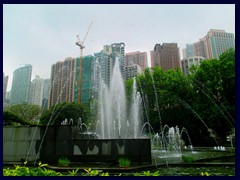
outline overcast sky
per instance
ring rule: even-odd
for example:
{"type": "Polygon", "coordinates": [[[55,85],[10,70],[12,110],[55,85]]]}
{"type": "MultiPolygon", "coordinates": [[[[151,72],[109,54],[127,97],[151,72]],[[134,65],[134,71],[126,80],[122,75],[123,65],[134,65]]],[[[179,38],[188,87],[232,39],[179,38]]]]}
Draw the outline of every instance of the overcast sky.
{"type": "Polygon", "coordinates": [[[36,74],[45,79],[50,78],[51,65],[59,61],[63,61],[67,57],[79,57],[80,52],[79,47],[74,44],[77,40],[76,35],[78,34],[81,40],[84,38],[91,21],[94,21],[84,43],[86,47],[83,51],[83,55],[91,55],[102,50],[104,45],[108,45],[121,42],[125,42],[125,52],[139,51],[147,53],[150,62],[150,52],[154,47],[156,43],[177,43],[181,50],[188,44],[193,43],[205,36],[210,29],[222,29],[228,32],[235,34],[235,4],[198,4],[194,5],[182,4],[175,5],[171,4],[138,4],[101,5],[67,4],[58,5],[54,4],[39,5],[35,4],[30,5],[22,4],[15,5],[6,3],[3,7],[3,72],[9,76],[8,89],[11,90],[13,71],[27,63],[33,65],[32,76],[33,80],[36,74]]]}

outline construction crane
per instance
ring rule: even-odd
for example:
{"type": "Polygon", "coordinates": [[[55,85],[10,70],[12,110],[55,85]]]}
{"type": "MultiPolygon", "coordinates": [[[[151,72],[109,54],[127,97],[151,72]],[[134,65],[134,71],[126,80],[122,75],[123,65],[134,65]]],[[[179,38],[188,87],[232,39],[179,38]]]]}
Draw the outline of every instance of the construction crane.
{"type": "Polygon", "coordinates": [[[93,23],[93,21],[92,21],[89,26],[84,38],[83,37],[83,41],[80,41],[79,35],[77,35],[77,40],[79,40],[75,43],[78,47],[79,45],[80,51],[80,55],[79,70],[78,86],[78,103],[82,102],[81,101],[81,93],[82,87],[81,89],[82,85],[82,69],[83,53],[83,49],[85,48],[84,43],[91,27],[93,23]]]}

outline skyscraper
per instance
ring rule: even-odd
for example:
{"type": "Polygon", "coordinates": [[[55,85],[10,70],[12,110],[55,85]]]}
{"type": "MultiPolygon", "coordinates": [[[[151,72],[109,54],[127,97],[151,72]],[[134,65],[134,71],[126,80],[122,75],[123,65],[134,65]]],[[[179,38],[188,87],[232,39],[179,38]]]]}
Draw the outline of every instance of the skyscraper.
{"type": "Polygon", "coordinates": [[[56,62],[58,63],[52,65],[51,69],[50,88],[50,93],[48,103],[48,107],[50,107],[56,104],[62,103],[65,102],[78,102],[79,98],[81,104],[89,103],[90,102],[91,94],[92,83],[91,82],[91,71],[93,56],[85,56],[83,57],[82,58],[82,66],[80,67],[80,58],[73,58],[69,57],[67,58],[62,62],[56,62]],[[82,68],[81,75],[79,75],[80,72],[78,68],[82,68]],[[79,88],[81,92],[79,94],[79,88]],[[80,94],[81,98],[78,97],[80,94]]]}
{"type": "Polygon", "coordinates": [[[183,49],[183,58],[188,58],[192,56],[194,56],[194,45],[192,44],[186,44],[186,48],[183,49]]]}
{"type": "Polygon", "coordinates": [[[41,76],[36,75],[35,77],[36,78],[32,80],[30,88],[29,99],[29,103],[40,106],[40,107],[42,106],[42,102],[43,88],[43,79],[39,77],[41,76]]]}
{"type": "Polygon", "coordinates": [[[186,48],[183,49],[183,58],[188,58],[192,56],[201,56],[207,59],[218,59],[220,55],[228,49],[230,48],[234,48],[235,50],[235,45],[234,34],[232,33],[227,33],[223,30],[214,29],[210,29],[206,36],[205,36],[198,41],[192,44],[191,43],[192,47],[187,44],[186,43],[186,48]],[[191,52],[191,54],[188,53],[191,52]]]}
{"type": "Polygon", "coordinates": [[[206,54],[206,47],[205,47],[203,39],[201,39],[197,42],[193,43],[194,56],[201,56],[205,58],[207,57],[206,54]]]}
{"type": "Polygon", "coordinates": [[[63,62],[61,61],[57,62],[57,63],[52,65],[51,68],[50,88],[50,94],[48,103],[49,105],[48,107],[64,102],[74,102],[74,88],[76,81],[76,60],[75,58],[67,57],[63,62]]]}
{"type": "MultiPolygon", "coordinates": [[[[85,55],[82,59],[82,73],[80,77],[81,88],[80,89],[81,93],[78,93],[79,87],[78,89],[78,84],[75,83],[74,94],[74,102],[78,102],[78,95],[80,95],[81,96],[80,101],[81,104],[86,104],[90,102],[92,94],[92,80],[91,76],[92,70],[92,64],[94,57],[90,55],[86,56],[85,55]]],[[[75,81],[78,82],[79,80],[79,70],[76,68],[76,77],[75,81]]],[[[80,67],[79,66],[80,60],[80,58],[76,58],[76,67],[80,67]]]]}
{"type": "MultiPolygon", "coordinates": [[[[94,54],[94,58],[95,60],[93,61],[98,61],[95,63],[98,63],[101,68],[100,69],[101,73],[101,77],[97,77],[99,81],[95,81],[95,83],[99,83],[100,79],[99,78],[101,78],[104,82],[105,84],[110,85],[110,83],[113,67],[113,59],[110,54],[111,53],[106,52],[105,50],[101,50],[101,52],[95,53],[94,54]]],[[[98,85],[97,84],[94,86],[98,87],[98,85]]],[[[94,71],[93,73],[95,73],[94,71]]]]}
{"type": "Polygon", "coordinates": [[[126,66],[126,80],[132,78],[138,74],[142,73],[142,68],[137,64],[133,64],[126,66]]]}
{"type": "Polygon", "coordinates": [[[174,68],[172,69],[179,67],[180,69],[180,60],[179,49],[177,45],[177,43],[163,43],[162,45],[158,44],[156,44],[153,51],[151,51],[151,66],[159,66],[164,70],[162,71],[166,71],[172,68],[174,68]]]}
{"type": "Polygon", "coordinates": [[[111,47],[112,51],[111,49],[114,65],[117,58],[119,60],[119,64],[121,73],[123,79],[125,80],[126,76],[125,78],[126,74],[125,76],[125,44],[121,42],[122,43],[117,43],[111,44],[111,47]]]}
{"type": "Polygon", "coordinates": [[[115,44],[108,45],[104,45],[103,50],[100,51],[102,52],[94,53],[95,62],[97,60],[100,67],[101,75],[104,82],[106,83],[109,87],[112,74],[113,68],[115,64],[116,59],[118,59],[121,73],[123,79],[126,79],[125,70],[125,44],[123,43],[113,43],[115,44]]]}
{"type": "Polygon", "coordinates": [[[135,51],[137,52],[130,52],[125,54],[125,65],[126,67],[133,64],[138,64],[141,68],[143,70],[148,67],[147,62],[147,53],[145,52],[135,51]]]}
{"type": "Polygon", "coordinates": [[[16,104],[28,103],[29,101],[28,97],[29,95],[30,86],[31,82],[32,66],[33,65],[28,64],[23,67],[16,69],[13,74],[12,86],[11,90],[10,103],[11,105],[16,104]]]}
{"type": "Polygon", "coordinates": [[[214,29],[210,29],[210,30],[207,34],[203,39],[206,49],[206,53],[207,59],[218,59],[219,56],[228,49],[230,48],[234,48],[235,50],[235,45],[234,34],[232,33],[227,33],[223,30],[214,29]]]}
{"type": "Polygon", "coordinates": [[[50,89],[50,79],[44,79],[43,82],[43,87],[42,102],[42,109],[45,109],[46,110],[48,106],[48,102],[50,91],[49,93],[50,89]]]}

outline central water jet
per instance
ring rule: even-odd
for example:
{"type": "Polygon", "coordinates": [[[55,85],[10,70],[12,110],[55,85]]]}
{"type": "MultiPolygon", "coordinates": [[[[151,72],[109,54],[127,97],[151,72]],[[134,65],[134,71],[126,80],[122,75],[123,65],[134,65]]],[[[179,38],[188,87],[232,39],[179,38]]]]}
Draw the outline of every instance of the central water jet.
{"type": "MultiPolygon", "coordinates": [[[[102,83],[100,84],[98,98],[98,121],[97,125],[96,132],[101,139],[116,139],[137,138],[139,135],[140,125],[141,127],[139,112],[140,114],[140,101],[141,101],[139,93],[137,93],[136,88],[136,83],[134,83],[131,102],[131,108],[130,106],[127,114],[127,106],[126,101],[125,88],[119,65],[119,61],[117,57],[116,59],[109,87],[101,80],[102,83]]],[[[100,77],[102,76],[97,76],[100,77]]]]}

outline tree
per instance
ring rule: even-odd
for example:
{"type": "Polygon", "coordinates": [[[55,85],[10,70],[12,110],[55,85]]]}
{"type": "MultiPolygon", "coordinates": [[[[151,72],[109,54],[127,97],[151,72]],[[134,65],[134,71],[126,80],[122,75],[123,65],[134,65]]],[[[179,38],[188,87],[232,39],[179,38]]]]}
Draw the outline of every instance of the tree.
{"type": "MultiPolygon", "coordinates": [[[[155,132],[159,132],[164,125],[168,125],[169,127],[178,125],[179,128],[186,128],[192,141],[196,145],[203,146],[216,145],[216,143],[223,144],[227,135],[235,125],[234,117],[235,107],[235,53],[234,49],[229,49],[218,58],[220,59],[214,59],[202,61],[200,65],[191,68],[191,74],[186,76],[179,69],[164,71],[159,67],[148,68],[141,74],[136,77],[138,88],[138,90],[141,94],[144,110],[144,120],[145,122],[149,121],[155,132]]],[[[127,94],[131,93],[130,82],[126,82],[127,94]]]]}
{"type": "Polygon", "coordinates": [[[37,122],[39,119],[41,113],[41,109],[40,106],[24,103],[24,104],[13,105],[9,107],[8,106],[5,110],[12,113],[16,115],[25,121],[32,122],[37,122]]]}
{"type": "Polygon", "coordinates": [[[200,117],[204,120],[209,128],[216,133],[219,143],[224,143],[227,134],[231,129],[235,127],[234,113],[235,111],[235,52],[233,49],[229,49],[220,56],[219,59],[212,59],[203,61],[200,66],[194,69],[194,72],[191,77],[196,94],[194,97],[194,101],[193,105],[194,109],[198,112],[200,117]]]}
{"type": "Polygon", "coordinates": [[[89,107],[81,105],[81,104],[73,102],[71,103],[65,103],[67,102],[59,104],[53,106],[42,115],[40,119],[40,123],[43,125],[61,125],[61,121],[62,122],[67,118],[68,120],[73,119],[73,123],[76,125],[80,117],[82,120],[82,122],[87,123],[88,119],[90,115],[89,107]]]}
{"type": "Polygon", "coordinates": [[[23,119],[16,115],[11,112],[5,111],[3,113],[3,125],[31,125],[30,123],[23,120],[23,119]]]}
{"type": "Polygon", "coordinates": [[[183,75],[179,68],[175,70],[171,69],[165,72],[159,67],[154,67],[151,69],[146,69],[144,73],[137,77],[139,90],[142,94],[142,98],[147,108],[147,115],[150,122],[155,131],[160,131],[163,126],[167,124],[171,126],[175,126],[182,123],[182,119],[186,118],[184,115],[184,111],[190,111],[185,108],[184,109],[185,103],[181,103],[186,101],[188,102],[192,102],[193,90],[189,82],[188,78],[183,75]]]}

